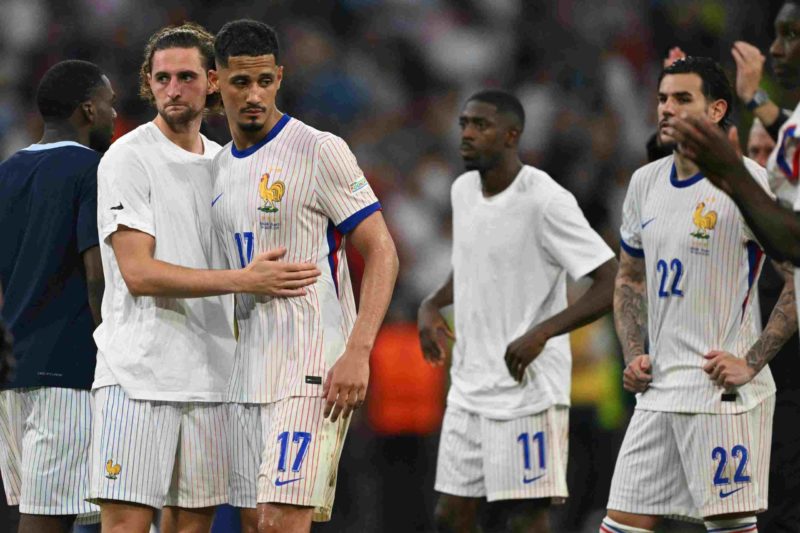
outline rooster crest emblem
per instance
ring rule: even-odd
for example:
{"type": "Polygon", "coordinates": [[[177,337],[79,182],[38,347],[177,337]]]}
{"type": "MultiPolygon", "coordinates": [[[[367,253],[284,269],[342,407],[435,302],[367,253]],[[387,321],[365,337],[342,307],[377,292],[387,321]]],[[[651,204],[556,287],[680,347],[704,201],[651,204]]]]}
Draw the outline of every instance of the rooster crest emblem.
{"type": "Polygon", "coordinates": [[[705,202],[699,202],[693,214],[692,220],[697,229],[697,230],[689,235],[699,239],[708,240],[710,236],[707,231],[715,229],[717,218],[717,214],[714,210],[704,214],[703,211],[706,207],[705,202]]]}
{"type": "Polygon", "coordinates": [[[259,195],[264,202],[263,206],[258,208],[258,210],[267,213],[273,213],[278,211],[276,204],[280,202],[285,192],[285,184],[281,181],[275,181],[270,186],[269,181],[270,176],[269,173],[265,173],[261,178],[259,186],[259,195]]]}
{"type": "Polygon", "coordinates": [[[109,459],[106,463],[105,468],[107,473],[106,475],[107,479],[116,480],[121,471],[122,468],[120,464],[114,464],[113,459],[109,459]]]}

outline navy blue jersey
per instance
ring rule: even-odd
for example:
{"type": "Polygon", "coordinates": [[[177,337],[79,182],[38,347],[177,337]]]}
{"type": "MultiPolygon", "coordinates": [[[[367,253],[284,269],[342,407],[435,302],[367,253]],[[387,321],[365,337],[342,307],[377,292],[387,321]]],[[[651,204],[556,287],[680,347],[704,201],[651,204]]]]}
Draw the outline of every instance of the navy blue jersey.
{"type": "Polygon", "coordinates": [[[14,336],[14,353],[17,363],[15,375],[3,388],[46,386],[89,389],[93,379],[97,351],[92,336],[94,325],[88,301],[87,287],[81,252],[99,243],[96,221],[96,172],[101,154],[74,142],[60,142],[29,147],[16,153],[0,165],[0,275],[5,299],[2,316],[14,336]]]}

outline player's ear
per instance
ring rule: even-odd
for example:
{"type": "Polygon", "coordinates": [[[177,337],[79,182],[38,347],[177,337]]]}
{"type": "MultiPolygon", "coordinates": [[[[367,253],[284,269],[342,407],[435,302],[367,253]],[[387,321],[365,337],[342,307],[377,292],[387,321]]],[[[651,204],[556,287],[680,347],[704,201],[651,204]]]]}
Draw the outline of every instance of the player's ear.
{"type": "Polygon", "coordinates": [[[219,91],[219,79],[218,74],[216,70],[213,69],[208,71],[207,75],[208,79],[208,85],[207,94],[212,94],[219,91]]]}
{"type": "Polygon", "coordinates": [[[510,127],[506,132],[505,145],[507,148],[511,148],[517,146],[520,140],[521,132],[518,128],[514,127],[510,127]]]}
{"type": "Polygon", "coordinates": [[[80,105],[78,109],[87,123],[92,124],[95,122],[96,116],[96,112],[94,104],[91,100],[87,100],[80,105]]]}
{"type": "Polygon", "coordinates": [[[710,104],[709,109],[709,117],[713,122],[718,123],[721,121],[728,109],[728,103],[722,99],[718,99],[710,104]]]}
{"type": "Polygon", "coordinates": [[[283,75],[283,66],[278,66],[276,75],[276,79],[277,89],[280,89],[282,79],[283,75]]]}

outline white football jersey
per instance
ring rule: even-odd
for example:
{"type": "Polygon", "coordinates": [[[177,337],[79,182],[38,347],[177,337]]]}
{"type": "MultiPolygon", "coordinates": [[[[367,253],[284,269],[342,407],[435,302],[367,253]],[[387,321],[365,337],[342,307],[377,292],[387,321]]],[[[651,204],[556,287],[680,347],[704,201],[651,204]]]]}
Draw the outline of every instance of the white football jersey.
{"type": "Polygon", "coordinates": [[[243,268],[256,254],[283,246],[288,250],[283,261],[316,263],[323,274],[303,297],[279,298],[241,294],[236,296],[236,317],[240,331],[228,400],[243,403],[270,403],[291,396],[319,396],[328,370],[343,352],[356,316],[351,284],[344,249],[344,239],[359,223],[379,209],[380,205],[351,151],[341,138],[315,129],[288,115],[284,115],[261,142],[241,152],[230,143],[215,157],[213,221],[231,268],[243,268]]]}
{"type": "MultiPolygon", "coordinates": [[[[765,367],[751,382],[725,396],[726,406],[722,405],[724,391],[712,382],[702,368],[706,361],[703,356],[713,350],[723,350],[743,358],[758,338],[760,329],[753,292],[765,256],[733,201],[699,174],[685,180],[677,180],[673,155],[639,168],[632,177],[624,204],[620,244],[633,257],[643,257],[646,265],[649,344],[653,380],[648,390],[637,396],[637,409],[692,413],[746,412],[776,391],[769,368],[765,367]]],[[[766,171],[752,160],[745,159],[746,166],[759,185],[767,189],[766,171]]]]}
{"type": "Polygon", "coordinates": [[[613,252],[589,225],[572,194],[558,184],[547,173],[530,166],[524,166],[515,179],[505,190],[488,198],[483,195],[479,172],[473,171],[460,175],[451,188],[453,215],[453,252],[452,259],[454,288],[455,338],[451,370],[452,381],[447,404],[494,419],[511,419],[543,411],[553,405],[569,405],[571,374],[571,355],[568,334],[549,339],[541,353],[527,368],[521,385],[511,377],[504,361],[507,345],[528,330],[567,307],[566,276],[577,279],[591,272],[614,256],[613,252]]]}
{"type": "Polygon", "coordinates": [[[205,152],[200,155],[183,150],[168,139],[154,123],[150,122],[135,129],[115,142],[101,160],[98,170],[98,224],[105,283],[102,310],[103,321],[94,334],[98,349],[94,388],[119,384],[131,398],[139,400],[223,402],[233,362],[233,301],[231,295],[190,299],[131,295],[119,270],[110,237],[121,225],[149,234],[156,239],[154,259],[186,267],[201,269],[222,268],[225,262],[211,225],[212,178],[211,165],[219,145],[203,137],[205,152]]]}
{"type": "Polygon", "coordinates": [[[789,206],[794,206],[797,195],[797,186],[800,175],[800,151],[797,147],[800,143],[800,103],[782,127],[779,134],[779,140],[768,159],[767,166],[770,188],[780,201],[789,206]]]}

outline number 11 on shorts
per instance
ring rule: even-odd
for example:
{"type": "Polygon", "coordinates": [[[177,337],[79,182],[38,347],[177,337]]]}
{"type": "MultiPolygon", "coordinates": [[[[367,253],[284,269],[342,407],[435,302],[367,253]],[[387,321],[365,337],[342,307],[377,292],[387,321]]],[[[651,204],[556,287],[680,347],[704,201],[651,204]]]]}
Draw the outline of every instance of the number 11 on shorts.
{"type": "MultiPolygon", "coordinates": [[[[532,469],[531,452],[532,444],[535,444],[538,452],[538,466],[540,471],[546,469],[545,439],[544,432],[540,431],[535,433],[531,436],[528,432],[521,433],[516,439],[522,446],[524,469],[527,471],[532,469]]],[[[531,483],[545,475],[542,472],[541,474],[530,478],[523,474],[523,483],[527,484],[531,483]]]]}

